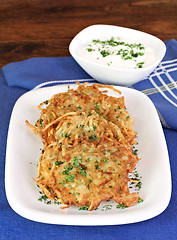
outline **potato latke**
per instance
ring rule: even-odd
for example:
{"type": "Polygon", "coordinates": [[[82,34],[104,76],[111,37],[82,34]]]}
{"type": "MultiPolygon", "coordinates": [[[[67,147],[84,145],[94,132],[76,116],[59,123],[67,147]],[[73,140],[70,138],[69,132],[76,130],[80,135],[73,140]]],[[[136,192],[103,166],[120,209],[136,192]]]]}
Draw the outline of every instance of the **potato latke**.
{"type": "Polygon", "coordinates": [[[134,121],[130,116],[125,106],[124,97],[117,97],[108,96],[106,91],[100,91],[99,88],[109,88],[121,93],[110,86],[95,84],[89,86],[85,83],[78,86],[77,90],[69,89],[67,92],[55,94],[50,100],[46,100],[37,107],[41,112],[40,118],[36,122],[35,127],[26,121],[27,126],[37,135],[41,137],[44,147],[38,165],[38,174],[36,182],[47,197],[55,201],[58,200],[68,208],[72,203],[80,207],[89,206],[88,210],[93,210],[97,208],[101,202],[105,200],[114,199],[116,203],[131,206],[135,204],[140,198],[138,193],[130,193],[128,186],[129,179],[128,174],[132,172],[139,158],[133,154],[133,144],[135,144],[136,133],[134,130],[134,121]]]}

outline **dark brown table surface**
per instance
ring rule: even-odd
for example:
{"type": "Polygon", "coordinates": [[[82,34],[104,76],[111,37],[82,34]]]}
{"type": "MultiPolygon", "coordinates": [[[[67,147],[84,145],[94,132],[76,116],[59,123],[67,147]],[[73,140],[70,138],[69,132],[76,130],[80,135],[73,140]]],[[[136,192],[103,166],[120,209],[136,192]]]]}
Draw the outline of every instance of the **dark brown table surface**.
{"type": "Polygon", "coordinates": [[[0,0],[0,68],[11,62],[27,59],[33,57],[45,57],[70,56],[68,49],[69,43],[76,34],[84,28],[90,25],[97,24],[107,24],[127,27],[143,31],[154,35],[165,41],[174,38],[177,40],[177,0],[86,0],[4,0],[0,0]]]}

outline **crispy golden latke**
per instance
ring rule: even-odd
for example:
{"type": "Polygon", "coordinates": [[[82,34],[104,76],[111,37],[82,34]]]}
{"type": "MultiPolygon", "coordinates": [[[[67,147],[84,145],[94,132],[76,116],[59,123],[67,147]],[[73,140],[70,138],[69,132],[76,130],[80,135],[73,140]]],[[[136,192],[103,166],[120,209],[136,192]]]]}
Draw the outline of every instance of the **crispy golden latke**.
{"type": "Polygon", "coordinates": [[[39,105],[38,108],[42,113],[35,126],[26,121],[27,126],[42,139],[44,145],[43,152],[40,158],[38,166],[38,174],[36,182],[47,196],[54,201],[58,200],[68,208],[72,203],[79,207],[88,206],[90,211],[96,209],[102,201],[112,199],[119,204],[130,206],[134,205],[139,199],[139,193],[129,193],[128,183],[129,179],[128,174],[132,172],[139,158],[132,153],[132,145],[135,144],[136,133],[134,130],[134,121],[127,112],[124,102],[124,97],[117,97],[108,96],[105,91],[100,92],[99,88],[107,87],[114,90],[112,86],[108,86],[96,84],[89,86],[83,84],[78,86],[77,90],[68,89],[68,92],[56,94],[50,99],[39,105]]]}

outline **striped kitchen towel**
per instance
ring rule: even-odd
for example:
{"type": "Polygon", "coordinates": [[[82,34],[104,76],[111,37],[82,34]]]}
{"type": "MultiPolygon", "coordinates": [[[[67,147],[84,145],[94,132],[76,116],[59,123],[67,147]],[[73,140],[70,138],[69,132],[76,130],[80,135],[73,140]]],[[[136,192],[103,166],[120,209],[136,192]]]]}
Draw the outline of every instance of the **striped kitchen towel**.
{"type": "Polygon", "coordinates": [[[151,99],[155,106],[157,110],[162,123],[165,127],[175,129],[177,130],[177,41],[173,39],[166,42],[166,46],[167,50],[164,58],[157,68],[145,79],[133,85],[132,87],[144,93],[151,99]]]}

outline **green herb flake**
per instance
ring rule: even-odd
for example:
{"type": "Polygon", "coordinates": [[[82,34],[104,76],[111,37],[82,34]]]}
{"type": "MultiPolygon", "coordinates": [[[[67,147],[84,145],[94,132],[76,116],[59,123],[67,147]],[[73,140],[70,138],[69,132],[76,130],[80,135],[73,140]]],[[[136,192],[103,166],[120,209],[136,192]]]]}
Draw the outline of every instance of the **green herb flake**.
{"type": "Polygon", "coordinates": [[[99,53],[101,53],[102,57],[105,57],[110,55],[110,52],[106,51],[107,50],[103,50],[99,53]]]}
{"type": "Polygon", "coordinates": [[[39,122],[41,127],[43,128],[43,119],[39,119],[41,120],[39,122]]]}
{"type": "Polygon", "coordinates": [[[89,207],[90,206],[86,206],[82,207],[77,208],[80,210],[84,210],[88,211],[89,207]]]}
{"type": "Polygon", "coordinates": [[[92,115],[90,110],[89,112],[88,110],[88,116],[91,116],[92,115]]]}
{"type": "Polygon", "coordinates": [[[77,167],[81,166],[80,165],[78,161],[74,161],[73,165],[77,168],[77,167]]]}
{"type": "Polygon", "coordinates": [[[87,51],[90,52],[95,51],[95,50],[91,48],[87,48],[87,51]]]}
{"type": "Polygon", "coordinates": [[[95,169],[99,171],[101,170],[97,162],[95,164],[95,169]]]}
{"type": "Polygon", "coordinates": [[[66,176],[66,181],[68,181],[73,182],[75,177],[77,176],[73,174],[69,175],[66,176]]]}
{"type": "Polygon", "coordinates": [[[39,201],[41,201],[41,203],[43,199],[45,202],[48,198],[45,194],[41,196],[38,200],[39,201]]]}
{"type": "Polygon", "coordinates": [[[138,201],[138,203],[142,203],[143,201],[143,199],[141,197],[138,201]]]}
{"type": "Polygon", "coordinates": [[[62,203],[55,201],[54,202],[55,205],[60,205],[62,203]]]}
{"type": "Polygon", "coordinates": [[[92,181],[93,182],[90,178],[89,181],[89,185],[92,181]]]}
{"type": "Polygon", "coordinates": [[[144,62],[139,62],[141,63],[137,63],[137,67],[139,68],[143,68],[143,66],[144,62]]]}
{"type": "Polygon", "coordinates": [[[142,182],[140,180],[136,185],[135,187],[139,189],[136,189],[139,191],[140,190],[142,186],[142,182]]]}
{"type": "Polygon", "coordinates": [[[138,150],[136,149],[134,150],[132,150],[132,152],[134,155],[138,155],[138,150]]]}
{"type": "Polygon", "coordinates": [[[77,172],[84,176],[88,175],[87,174],[85,170],[81,170],[77,172]]]}
{"type": "Polygon", "coordinates": [[[62,171],[63,176],[64,175],[68,175],[69,174],[69,170],[70,172],[73,168],[73,166],[71,165],[67,166],[69,167],[65,166],[64,169],[66,169],[62,171]]]}
{"type": "Polygon", "coordinates": [[[128,207],[122,204],[119,204],[115,207],[118,209],[124,209],[128,207]]]}
{"type": "Polygon", "coordinates": [[[61,182],[63,183],[58,183],[60,184],[64,187],[65,186],[65,182],[61,182]]]}
{"type": "Polygon", "coordinates": [[[62,165],[64,162],[60,161],[55,161],[55,165],[58,166],[62,165]]]}
{"type": "Polygon", "coordinates": [[[112,209],[112,205],[104,205],[102,209],[102,211],[112,210],[110,209],[112,209]]]}
{"type": "MultiPolygon", "coordinates": [[[[136,60],[139,56],[143,56],[145,48],[144,47],[141,43],[136,44],[136,43],[131,44],[122,41],[118,38],[111,37],[110,39],[104,41],[98,40],[100,39],[94,40],[96,39],[92,40],[93,45],[89,44],[87,50],[87,51],[91,52],[94,51],[98,51],[103,58],[104,56],[104,58],[110,55],[119,55],[122,59],[127,61],[132,60],[135,62],[136,62],[136,60]],[[114,48],[118,46],[123,46],[123,47],[116,50],[116,49],[114,48]],[[109,47],[109,46],[111,46],[110,50],[109,47]],[[126,50],[125,48],[126,46],[126,50]]],[[[144,63],[145,62],[141,62],[136,65],[136,68],[142,68],[144,63]]],[[[106,63],[109,66],[113,63],[110,61],[106,63]]]]}

